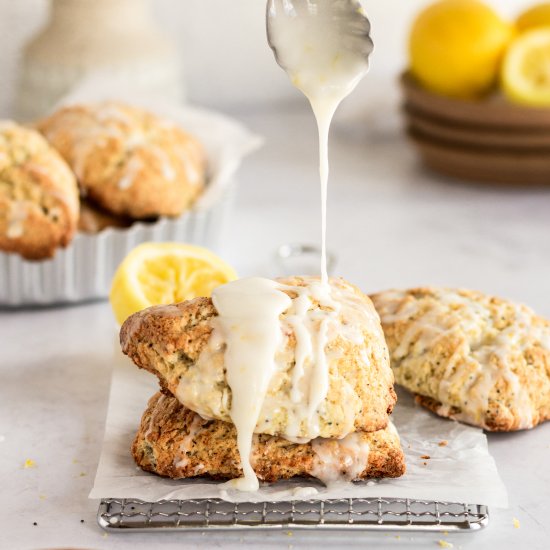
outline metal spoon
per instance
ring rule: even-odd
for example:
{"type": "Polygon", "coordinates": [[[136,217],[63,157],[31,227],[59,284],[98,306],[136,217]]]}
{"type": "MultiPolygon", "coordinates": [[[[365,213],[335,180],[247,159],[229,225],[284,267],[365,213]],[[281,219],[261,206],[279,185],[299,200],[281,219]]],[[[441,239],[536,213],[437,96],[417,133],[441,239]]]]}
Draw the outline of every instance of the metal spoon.
{"type": "MultiPolygon", "coordinates": [[[[276,61],[288,73],[288,61],[285,57],[285,53],[276,31],[284,24],[288,29],[299,20],[307,24],[323,25],[333,37],[337,37],[338,46],[343,51],[363,58],[368,68],[368,59],[374,48],[373,42],[370,36],[371,25],[359,0],[268,0],[266,14],[267,37],[268,42],[275,55],[276,61]]],[[[327,38],[319,34],[321,39],[327,38]]]]}

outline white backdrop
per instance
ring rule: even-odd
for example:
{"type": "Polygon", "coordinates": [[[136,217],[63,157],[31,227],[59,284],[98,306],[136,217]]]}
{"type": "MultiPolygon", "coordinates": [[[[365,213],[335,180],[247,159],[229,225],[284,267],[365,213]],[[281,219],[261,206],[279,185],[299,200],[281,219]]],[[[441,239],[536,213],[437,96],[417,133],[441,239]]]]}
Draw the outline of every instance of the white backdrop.
{"type": "MultiPolygon", "coordinates": [[[[184,65],[189,96],[194,102],[221,107],[244,106],[261,103],[270,103],[296,97],[282,72],[276,66],[266,43],[264,18],[265,0],[152,0],[154,16],[178,44],[184,65]]],[[[376,46],[371,75],[362,85],[361,92],[355,95],[354,101],[368,103],[373,94],[385,95],[388,89],[395,90],[389,82],[405,63],[405,49],[407,31],[414,14],[432,0],[364,0],[373,24],[373,35],[376,46]]],[[[48,0],[0,0],[0,116],[8,115],[13,99],[13,89],[17,71],[17,56],[22,44],[44,22],[47,15],[48,0]]],[[[528,0],[490,0],[504,15],[512,15],[534,2],[528,0]]]]}

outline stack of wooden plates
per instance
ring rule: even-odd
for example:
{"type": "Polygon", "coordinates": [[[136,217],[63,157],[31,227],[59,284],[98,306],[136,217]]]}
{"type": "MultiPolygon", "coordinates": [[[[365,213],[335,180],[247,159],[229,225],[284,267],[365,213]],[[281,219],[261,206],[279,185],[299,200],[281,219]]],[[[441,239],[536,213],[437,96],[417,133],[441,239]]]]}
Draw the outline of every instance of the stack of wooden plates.
{"type": "Polygon", "coordinates": [[[406,72],[400,77],[405,97],[404,111],[409,135],[427,166],[443,174],[468,180],[515,184],[550,184],[550,109],[537,109],[518,106],[509,103],[504,98],[495,96],[484,100],[468,101],[449,98],[434,94],[422,87],[406,72]]]}

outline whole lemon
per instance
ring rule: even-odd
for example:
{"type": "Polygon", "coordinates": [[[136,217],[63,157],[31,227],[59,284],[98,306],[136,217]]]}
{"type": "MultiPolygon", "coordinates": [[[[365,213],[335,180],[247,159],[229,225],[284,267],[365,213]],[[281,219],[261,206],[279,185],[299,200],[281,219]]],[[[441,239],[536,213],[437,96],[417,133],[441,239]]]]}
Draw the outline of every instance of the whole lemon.
{"type": "Polygon", "coordinates": [[[492,8],[477,0],[441,0],[430,6],[419,15],[413,25],[409,43],[411,72],[421,84],[431,91],[444,95],[462,98],[471,98],[482,94],[490,89],[497,81],[501,59],[506,47],[514,34],[514,27],[499,16],[492,8]]]}
{"type": "Polygon", "coordinates": [[[534,6],[524,12],[518,17],[516,25],[521,32],[545,26],[550,26],[550,3],[543,3],[534,6]]]}

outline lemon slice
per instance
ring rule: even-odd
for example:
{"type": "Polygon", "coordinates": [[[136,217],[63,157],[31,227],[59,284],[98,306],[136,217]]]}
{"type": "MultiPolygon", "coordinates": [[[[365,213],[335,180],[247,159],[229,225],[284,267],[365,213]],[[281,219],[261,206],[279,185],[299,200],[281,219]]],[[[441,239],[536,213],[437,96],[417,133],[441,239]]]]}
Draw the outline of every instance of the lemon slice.
{"type": "Polygon", "coordinates": [[[539,28],[527,32],[521,35],[512,42],[504,58],[501,76],[503,90],[508,99],[514,102],[533,107],[550,107],[550,28],[539,28]]]}
{"type": "Polygon", "coordinates": [[[199,296],[209,296],[214,288],[237,278],[235,270],[212,252],[202,247],[177,243],[146,243],[138,246],[129,253],[118,268],[113,279],[110,295],[110,302],[117,322],[121,324],[132,314],[153,305],[174,303],[192,299],[199,296]]]}

